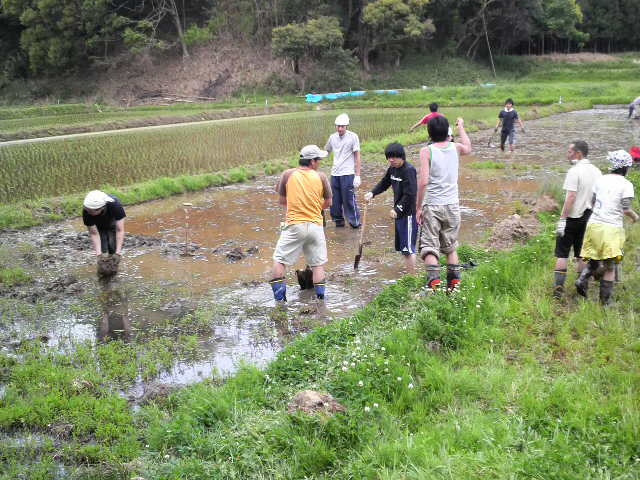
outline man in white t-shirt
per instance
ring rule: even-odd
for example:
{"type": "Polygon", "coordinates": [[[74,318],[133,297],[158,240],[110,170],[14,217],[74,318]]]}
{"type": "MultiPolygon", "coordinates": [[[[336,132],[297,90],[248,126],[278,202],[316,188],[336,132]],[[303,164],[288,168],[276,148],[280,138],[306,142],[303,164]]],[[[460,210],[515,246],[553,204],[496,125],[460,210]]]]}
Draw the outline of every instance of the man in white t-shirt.
{"type": "Polygon", "coordinates": [[[589,279],[598,269],[601,262],[604,267],[604,273],[600,282],[600,301],[603,305],[608,303],[612,293],[615,274],[615,263],[619,263],[622,258],[625,238],[623,223],[623,217],[628,215],[634,223],[638,220],[638,216],[631,208],[631,203],[634,196],[633,184],[624,178],[628,169],[633,163],[630,154],[622,149],[613,152],[609,152],[607,157],[611,164],[609,169],[611,173],[603,176],[597,180],[593,188],[594,202],[593,211],[587,225],[582,252],[582,256],[589,261],[576,282],[576,287],[579,294],[586,297],[589,279]]]}
{"type": "Polygon", "coordinates": [[[591,214],[593,187],[596,180],[602,175],[599,169],[590,163],[587,158],[588,152],[588,144],[584,141],[578,140],[571,143],[568,148],[567,157],[572,166],[567,173],[564,181],[563,188],[566,192],[565,200],[556,230],[556,242],[555,251],[556,261],[554,273],[554,298],[561,298],[567,273],[568,258],[572,247],[576,263],[577,274],[580,274],[584,267],[581,257],[581,250],[587,223],[591,214]]]}
{"type": "Polygon", "coordinates": [[[349,116],[344,113],[337,116],[335,120],[336,132],[330,136],[325,146],[325,150],[333,154],[333,163],[331,173],[331,185],[333,200],[330,210],[331,215],[336,227],[345,227],[345,217],[352,228],[359,228],[361,224],[354,191],[361,185],[360,171],[361,167],[360,146],[359,138],[357,134],[347,129],[349,122],[349,116]]]}

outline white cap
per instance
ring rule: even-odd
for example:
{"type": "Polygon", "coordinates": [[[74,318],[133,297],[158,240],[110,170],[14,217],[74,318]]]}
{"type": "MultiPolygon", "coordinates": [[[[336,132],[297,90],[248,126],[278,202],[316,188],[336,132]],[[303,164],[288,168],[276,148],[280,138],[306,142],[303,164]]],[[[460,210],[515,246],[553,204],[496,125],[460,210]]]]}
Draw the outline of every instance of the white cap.
{"type": "Polygon", "coordinates": [[[328,151],[322,150],[316,145],[308,145],[302,148],[300,152],[300,159],[310,160],[317,158],[324,158],[328,156],[328,151]]]}
{"type": "Polygon", "coordinates": [[[342,113],[337,116],[335,120],[335,125],[338,126],[346,126],[350,123],[348,115],[346,113],[342,113]]]}
{"type": "Polygon", "coordinates": [[[85,197],[83,204],[84,207],[92,210],[96,210],[101,208],[105,206],[107,202],[112,202],[115,200],[107,194],[101,191],[97,190],[93,190],[88,193],[85,197]]]}

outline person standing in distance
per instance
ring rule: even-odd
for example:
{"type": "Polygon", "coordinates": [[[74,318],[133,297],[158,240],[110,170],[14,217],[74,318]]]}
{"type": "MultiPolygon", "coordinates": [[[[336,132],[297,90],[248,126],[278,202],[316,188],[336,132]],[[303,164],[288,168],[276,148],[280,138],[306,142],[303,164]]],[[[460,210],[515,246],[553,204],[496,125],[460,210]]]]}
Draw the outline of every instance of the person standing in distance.
{"type": "Polygon", "coordinates": [[[333,162],[331,173],[332,204],[330,209],[330,213],[336,227],[344,227],[346,219],[352,228],[360,228],[360,218],[355,196],[355,189],[359,188],[361,181],[360,173],[361,167],[360,144],[358,135],[347,129],[349,122],[348,114],[344,113],[336,117],[335,122],[336,132],[330,136],[325,146],[325,150],[333,153],[333,162]]]}
{"type": "Polygon", "coordinates": [[[316,296],[320,301],[325,299],[325,276],[324,265],[327,261],[327,252],[323,224],[322,210],[331,206],[331,188],[325,174],[317,171],[322,158],[327,157],[328,153],[315,145],[307,145],[300,152],[299,167],[286,170],[282,175],[276,188],[279,195],[279,204],[286,207],[286,221],[277,243],[273,257],[272,278],[270,282],[276,303],[282,304],[287,301],[285,275],[286,265],[294,265],[302,251],[312,271],[316,296]]]}
{"type": "Polygon", "coordinates": [[[394,219],[395,227],[395,250],[403,255],[406,268],[409,274],[414,274],[416,252],[415,248],[418,229],[415,216],[417,185],[417,175],[415,167],[407,162],[404,147],[398,143],[391,143],[386,146],[385,155],[390,165],[383,177],[373,189],[365,194],[364,198],[368,203],[374,196],[386,191],[391,185],[393,192],[393,207],[388,214],[394,219]]]}
{"type": "Polygon", "coordinates": [[[500,148],[503,152],[505,148],[505,143],[508,139],[510,152],[514,151],[516,141],[515,122],[517,120],[524,133],[525,131],[524,126],[516,111],[513,107],[513,100],[509,97],[505,102],[505,108],[499,112],[499,119],[494,131],[497,132],[501,122],[502,124],[500,148]]]}
{"type": "Polygon", "coordinates": [[[588,144],[584,141],[578,140],[571,143],[568,148],[567,157],[572,166],[567,173],[563,185],[566,195],[560,218],[557,223],[555,252],[556,260],[554,275],[554,298],[561,298],[564,290],[569,254],[572,247],[576,261],[576,270],[579,276],[585,266],[581,258],[581,249],[587,224],[592,211],[592,196],[594,184],[602,175],[599,169],[590,163],[587,158],[588,152],[588,144]]]}
{"type": "Polygon", "coordinates": [[[471,153],[472,149],[470,140],[464,129],[464,120],[458,117],[456,124],[458,128],[460,143],[449,142],[449,122],[443,115],[431,119],[428,124],[428,132],[434,143],[420,150],[420,169],[418,175],[416,207],[417,224],[422,225],[419,238],[419,247],[420,255],[426,266],[427,282],[426,294],[436,291],[440,284],[440,272],[439,257],[442,252],[447,257],[447,289],[452,292],[459,286],[461,269],[457,253],[458,235],[461,220],[460,215],[458,185],[459,156],[471,153]]]}
{"type": "Polygon", "coordinates": [[[84,224],[87,228],[94,252],[99,259],[111,254],[114,258],[116,266],[120,262],[125,233],[124,225],[125,211],[120,201],[117,197],[105,193],[99,190],[89,192],[84,198],[82,215],[84,224]]]}
{"type": "Polygon", "coordinates": [[[438,111],[438,105],[435,101],[429,105],[430,113],[426,115],[409,129],[409,132],[413,132],[415,129],[421,125],[427,125],[430,119],[436,116],[442,116],[438,111]]]}

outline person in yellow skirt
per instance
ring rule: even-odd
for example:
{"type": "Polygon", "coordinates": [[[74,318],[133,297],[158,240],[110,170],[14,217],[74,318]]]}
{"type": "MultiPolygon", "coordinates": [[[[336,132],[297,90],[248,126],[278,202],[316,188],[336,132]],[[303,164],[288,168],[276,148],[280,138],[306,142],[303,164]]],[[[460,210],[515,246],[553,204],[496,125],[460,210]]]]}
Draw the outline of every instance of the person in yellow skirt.
{"type": "Polygon", "coordinates": [[[607,158],[610,163],[609,174],[601,176],[593,186],[594,204],[593,212],[587,224],[582,251],[582,258],[589,261],[583,270],[575,284],[578,293],[583,296],[587,296],[589,278],[603,265],[604,273],[600,282],[600,301],[604,306],[609,302],[613,289],[615,274],[615,263],[622,259],[625,236],[622,217],[627,216],[634,222],[638,221],[638,216],[631,208],[631,203],[634,196],[633,184],[624,178],[629,168],[633,162],[630,154],[622,149],[608,153],[607,158]]]}

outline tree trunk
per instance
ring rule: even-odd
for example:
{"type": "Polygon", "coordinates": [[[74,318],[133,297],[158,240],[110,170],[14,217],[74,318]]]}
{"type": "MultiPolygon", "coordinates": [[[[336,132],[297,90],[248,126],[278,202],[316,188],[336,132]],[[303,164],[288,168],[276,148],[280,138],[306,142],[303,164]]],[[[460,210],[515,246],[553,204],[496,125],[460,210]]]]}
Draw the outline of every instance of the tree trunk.
{"type": "Polygon", "coordinates": [[[169,12],[173,19],[178,33],[178,37],[182,48],[183,60],[190,57],[184,37],[184,33],[182,24],[175,0],[169,0],[169,12]]]}

